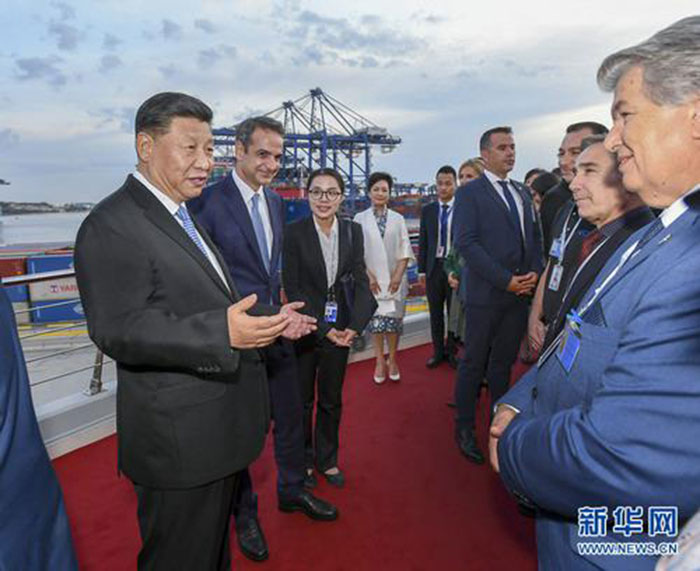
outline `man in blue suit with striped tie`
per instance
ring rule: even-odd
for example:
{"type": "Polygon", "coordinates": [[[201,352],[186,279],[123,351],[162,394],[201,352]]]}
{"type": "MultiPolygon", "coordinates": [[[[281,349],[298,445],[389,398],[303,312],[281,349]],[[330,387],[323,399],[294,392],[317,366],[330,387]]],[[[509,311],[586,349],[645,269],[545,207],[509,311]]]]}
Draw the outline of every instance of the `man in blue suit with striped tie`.
{"type": "Polygon", "coordinates": [[[700,268],[700,36],[700,16],[679,21],[640,44],[607,56],[597,73],[600,87],[614,93],[613,126],[604,144],[616,154],[624,186],[641,197],[649,206],[664,209],[657,220],[633,234],[608,261],[574,313],[570,314],[566,328],[534,368],[501,399],[491,428],[490,461],[514,496],[536,505],[538,554],[540,569],[654,569],[657,555],[667,551],[681,526],[700,506],[700,268]],[[658,513],[669,515],[660,528],[658,513]]]}

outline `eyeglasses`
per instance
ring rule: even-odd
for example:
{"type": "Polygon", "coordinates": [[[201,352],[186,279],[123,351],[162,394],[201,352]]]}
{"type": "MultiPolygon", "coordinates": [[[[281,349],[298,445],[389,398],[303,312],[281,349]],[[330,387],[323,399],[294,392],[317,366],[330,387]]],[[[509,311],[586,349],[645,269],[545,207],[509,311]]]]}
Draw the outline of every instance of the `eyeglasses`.
{"type": "Polygon", "coordinates": [[[318,201],[324,198],[331,202],[335,202],[341,198],[343,194],[337,190],[322,190],[318,188],[313,188],[308,191],[309,198],[315,201],[318,201]]]}

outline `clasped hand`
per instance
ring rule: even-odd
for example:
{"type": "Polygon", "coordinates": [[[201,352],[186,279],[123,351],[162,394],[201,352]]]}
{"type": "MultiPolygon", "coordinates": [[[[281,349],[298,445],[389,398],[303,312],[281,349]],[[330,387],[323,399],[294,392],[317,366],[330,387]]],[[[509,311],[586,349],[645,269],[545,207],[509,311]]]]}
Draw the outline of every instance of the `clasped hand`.
{"type": "Polygon", "coordinates": [[[514,293],[519,296],[532,294],[537,284],[538,276],[537,272],[530,272],[523,275],[513,275],[510,280],[507,287],[507,291],[514,293]]]}
{"type": "Polygon", "coordinates": [[[357,336],[357,332],[351,329],[339,330],[334,329],[336,328],[331,328],[326,335],[329,340],[338,346],[343,347],[350,347],[354,338],[357,336]]]}
{"type": "Polygon", "coordinates": [[[239,349],[244,349],[262,347],[269,345],[279,336],[294,340],[315,330],[316,319],[296,312],[305,304],[301,302],[295,302],[284,305],[278,314],[269,316],[252,316],[245,313],[257,303],[257,294],[251,294],[229,307],[227,311],[227,318],[230,346],[239,349]]]}

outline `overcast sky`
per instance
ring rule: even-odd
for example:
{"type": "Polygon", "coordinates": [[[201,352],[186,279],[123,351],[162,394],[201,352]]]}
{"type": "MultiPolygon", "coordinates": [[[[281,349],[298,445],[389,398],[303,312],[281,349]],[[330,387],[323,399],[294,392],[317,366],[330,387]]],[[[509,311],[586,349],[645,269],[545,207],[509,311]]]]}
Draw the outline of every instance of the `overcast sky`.
{"type": "Polygon", "coordinates": [[[228,126],[250,114],[267,112],[318,87],[404,140],[392,155],[375,154],[374,167],[389,171],[402,181],[431,181],[437,167],[476,155],[478,135],[491,125],[510,124],[515,130],[518,157],[514,174],[518,178],[534,165],[552,169],[565,125],[585,118],[609,123],[609,95],[599,92],[594,79],[603,56],[645,38],[674,21],[697,12],[697,0],[552,2],[540,0],[491,2],[383,0],[322,1],[210,0],[190,1],[76,0],[52,1],[4,0],[0,20],[0,177],[13,184],[0,187],[0,200],[96,201],[118,187],[134,164],[133,112],[147,96],[163,90],[186,91],[213,106],[216,126],[228,126]]]}

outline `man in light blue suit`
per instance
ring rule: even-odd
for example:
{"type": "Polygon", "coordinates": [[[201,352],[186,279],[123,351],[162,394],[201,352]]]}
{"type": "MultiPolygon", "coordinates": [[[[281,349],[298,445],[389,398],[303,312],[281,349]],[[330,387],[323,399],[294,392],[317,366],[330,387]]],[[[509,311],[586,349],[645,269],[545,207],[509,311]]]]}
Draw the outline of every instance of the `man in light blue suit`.
{"type": "Polygon", "coordinates": [[[674,542],[674,526],[656,529],[652,513],[659,507],[677,510],[678,528],[700,505],[700,236],[700,17],[689,17],[673,25],[640,44],[608,56],[598,72],[599,86],[614,93],[613,126],[605,145],[616,154],[626,189],[637,193],[650,206],[664,209],[658,220],[633,234],[605,265],[560,338],[533,369],[501,399],[491,429],[490,460],[508,488],[519,499],[533,503],[538,510],[537,537],[540,569],[653,569],[659,542],[674,542]],[[635,549],[643,555],[591,555],[584,552],[588,543],[606,544],[611,553],[635,549]],[[594,530],[581,518],[594,512],[603,516],[594,530]]]}

